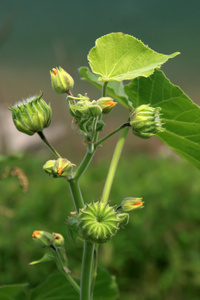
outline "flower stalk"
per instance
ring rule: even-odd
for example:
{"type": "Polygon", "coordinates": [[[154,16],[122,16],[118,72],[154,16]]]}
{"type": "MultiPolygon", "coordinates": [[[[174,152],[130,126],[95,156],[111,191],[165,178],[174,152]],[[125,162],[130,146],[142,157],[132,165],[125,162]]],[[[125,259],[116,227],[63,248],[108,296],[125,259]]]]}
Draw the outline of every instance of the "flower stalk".
{"type": "Polygon", "coordinates": [[[106,180],[104,187],[101,201],[104,203],[107,203],[109,199],[110,192],[114,178],[118,164],[121,154],[126,138],[129,131],[129,127],[125,127],[122,132],[117,143],[113,156],[111,162],[106,180]]]}

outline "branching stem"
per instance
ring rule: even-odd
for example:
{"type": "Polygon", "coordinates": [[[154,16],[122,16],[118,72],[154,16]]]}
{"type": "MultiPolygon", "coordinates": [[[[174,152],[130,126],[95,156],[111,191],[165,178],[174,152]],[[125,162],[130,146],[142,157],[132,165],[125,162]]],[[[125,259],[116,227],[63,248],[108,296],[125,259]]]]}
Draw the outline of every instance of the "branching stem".
{"type": "Polygon", "coordinates": [[[107,135],[103,138],[97,142],[96,142],[94,146],[95,146],[95,148],[97,147],[112,136],[118,132],[126,127],[130,127],[130,123],[125,123],[123,124],[119,127],[113,131],[109,134],[107,135]]]}

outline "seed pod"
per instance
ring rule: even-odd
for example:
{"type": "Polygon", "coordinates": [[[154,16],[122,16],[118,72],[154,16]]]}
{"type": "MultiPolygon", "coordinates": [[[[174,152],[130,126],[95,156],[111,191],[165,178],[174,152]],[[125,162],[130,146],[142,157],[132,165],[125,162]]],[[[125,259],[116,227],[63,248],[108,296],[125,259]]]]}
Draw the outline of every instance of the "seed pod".
{"type": "Polygon", "coordinates": [[[27,99],[16,103],[14,106],[10,107],[10,109],[12,112],[13,121],[15,125],[18,130],[29,135],[33,135],[34,133],[43,131],[43,129],[49,126],[51,122],[51,116],[52,114],[50,105],[46,105],[48,104],[42,99],[42,95],[38,96],[34,96],[27,99]]]}
{"type": "Polygon", "coordinates": [[[80,210],[78,217],[79,221],[78,226],[80,235],[83,239],[88,240],[94,243],[104,243],[109,240],[118,232],[119,226],[120,221],[113,207],[110,206],[101,202],[87,204],[84,208],[80,210]]]}

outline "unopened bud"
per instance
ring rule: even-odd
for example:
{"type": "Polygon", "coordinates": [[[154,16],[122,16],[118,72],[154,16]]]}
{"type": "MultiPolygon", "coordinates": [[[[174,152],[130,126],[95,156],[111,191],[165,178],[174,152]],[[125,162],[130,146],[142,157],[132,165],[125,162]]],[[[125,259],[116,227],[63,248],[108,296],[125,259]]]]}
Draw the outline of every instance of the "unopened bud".
{"type": "Polygon", "coordinates": [[[91,102],[88,100],[81,100],[74,104],[69,103],[69,108],[71,113],[74,117],[79,119],[81,118],[96,117],[102,114],[102,109],[97,103],[95,100],[91,102]]]}
{"type": "Polygon", "coordinates": [[[51,117],[52,113],[50,105],[46,105],[48,104],[42,99],[42,95],[38,96],[35,96],[28,98],[25,100],[18,102],[13,106],[9,108],[12,112],[13,121],[15,125],[18,130],[29,135],[33,135],[34,133],[43,131],[43,129],[49,126],[51,122],[51,117]]]}
{"type": "Polygon", "coordinates": [[[117,103],[113,101],[113,99],[109,97],[101,97],[98,101],[97,99],[97,103],[102,109],[103,114],[107,114],[111,112],[111,111],[115,106],[117,103]]]}
{"type": "Polygon", "coordinates": [[[56,161],[57,160],[50,160],[48,161],[47,161],[43,167],[44,171],[50,175],[53,175],[53,167],[56,161]]]}
{"type": "Polygon", "coordinates": [[[43,248],[50,247],[53,245],[54,241],[54,237],[51,233],[43,231],[34,231],[32,235],[33,239],[37,244],[43,248]]]}
{"type": "Polygon", "coordinates": [[[52,86],[55,92],[58,93],[65,93],[68,91],[73,88],[74,82],[73,78],[62,68],[60,67],[58,68],[53,68],[50,72],[52,86]]]}
{"type": "Polygon", "coordinates": [[[143,206],[144,202],[143,203],[142,198],[134,198],[128,197],[123,200],[121,204],[121,208],[123,212],[131,212],[137,209],[145,207],[143,206]]]}
{"type": "Polygon", "coordinates": [[[74,165],[68,160],[64,158],[58,158],[55,162],[53,166],[52,172],[53,170],[53,176],[56,177],[65,177],[67,178],[71,176],[72,174],[72,169],[74,165]]]}
{"type": "Polygon", "coordinates": [[[54,239],[54,246],[57,247],[64,247],[64,238],[61,234],[57,233],[53,233],[54,239]]]}
{"type": "Polygon", "coordinates": [[[160,117],[160,113],[161,109],[160,107],[152,107],[148,104],[146,105],[142,105],[138,107],[131,113],[130,120],[130,124],[132,128],[133,132],[134,135],[147,139],[158,133],[163,131],[162,124],[160,117]]]}

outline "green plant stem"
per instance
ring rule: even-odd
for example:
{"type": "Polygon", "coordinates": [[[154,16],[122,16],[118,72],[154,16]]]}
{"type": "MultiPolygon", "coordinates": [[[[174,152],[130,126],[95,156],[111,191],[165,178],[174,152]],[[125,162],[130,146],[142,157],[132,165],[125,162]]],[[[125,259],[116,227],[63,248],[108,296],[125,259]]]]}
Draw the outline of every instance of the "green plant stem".
{"type": "Polygon", "coordinates": [[[81,289],[80,300],[91,300],[90,296],[91,292],[91,276],[93,260],[94,246],[94,244],[88,241],[84,241],[83,259],[82,261],[81,280],[81,289]]]}
{"type": "Polygon", "coordinates": [[[107,88],[108,82],[104,82],[102,88],[102,97],[105,97],[107,92],[107,88]]]}
{"type": "Polygon", "coordinates": [[[109,138],[118,132],[126,127],[130,127],[130,123],[125,123],[123,124],[119,127],[113,131],[109,134],[107,135],[103,138],[97,142],[96,142],[94,146],[95,146],[95,148],[97,147],[109,138]]]}
{"type": "Polygon", "coordinates": [[[69,282],[78,293],[80,296],[80,288],[78,284],[77,283],[67,271],[63,268],[63,270],[61,271],[65,277],[66,277],[69,282]]]}
{"type": "Polygon", "coordinates": [[[91,160],[92,159],[95,152],[91,153],[92,152],[87,151],[84,158],[83,159],[77,170],[74,173],[74,179],[78,180],[82,175],[87,168],[91,160]]]}
{"type": "Polygon", "coordinates": [[[61,156],[54,148],[48,141],[45,136],[43,132],[38,132],[38,134],[42,140],[48,147],[55,155],[57,158],[61,158],[61,156]]]}
{"type": "Polygon", "coordinates": [[[99,244],[95,244],[94,255],[94,261],[93,272],[91,284],[91,299],[93,299],[93,293],[96,279],[97,275],[98,258],[98,254],[99,244]]]}
{"type": "Polygon", "coordinates": [[[125,141],[126,138],[129,130],[129,127],[125,127],[122,132],[117,143],[112,159],[108,173],[105,184],[103,192],[101,201],[104,203],[107,203],[109,199],[110,192],[113,181],[117,167],[120,157],[125,141]]]}
{"type": "Polygon", "coordinates": [[[78,180],[73,178],[74,179],[68,180],[68,181],[70,188],[71,193],[73,200],[74,204],[77,214],[79,213],[79,209],[84,207],[84,203],[78,180]]]}

